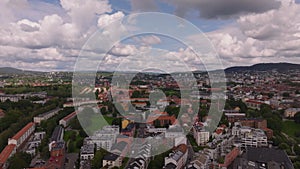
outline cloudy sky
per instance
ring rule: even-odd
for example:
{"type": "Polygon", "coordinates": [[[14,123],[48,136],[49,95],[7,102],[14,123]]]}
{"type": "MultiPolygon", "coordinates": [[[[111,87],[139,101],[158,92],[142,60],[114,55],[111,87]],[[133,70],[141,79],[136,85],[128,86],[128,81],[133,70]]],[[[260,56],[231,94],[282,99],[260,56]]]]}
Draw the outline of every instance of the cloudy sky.
{"type": "MultiPolygon", "coordinates": [[[[73,70],[77,59],[83,46],[98,29],[107,29],[106,26],[131,14],[142,12],[159,12],[173,14],[187,20],[204,32],[206,37],[210,40],[221,60],[222,66],[227,67],[241,65],[250,65],[263,62],[283,62],[300,63],[300,7],[299,0],[171,0],[46,0],[0,0],[0,67],[12,67],[24,69],[49,71],[58,70],[73,70]]],[[[150,51],[156,48],[168,50],[163,52],[167,59],[175,56],[192,65],[196,70],[198,61],[187,46],[182,45],[169,38],[155,35],[138,36],[114,46],[106,55],[102,69],[109,70],[121,63],[120,59],[142,51],[150,51]]],[[[196,34],[190,34],[185,38],[197,41],[204,35],[196,34]]],[[[98,52],[89,51],[97,54],[102,55],[98,52]]]]}

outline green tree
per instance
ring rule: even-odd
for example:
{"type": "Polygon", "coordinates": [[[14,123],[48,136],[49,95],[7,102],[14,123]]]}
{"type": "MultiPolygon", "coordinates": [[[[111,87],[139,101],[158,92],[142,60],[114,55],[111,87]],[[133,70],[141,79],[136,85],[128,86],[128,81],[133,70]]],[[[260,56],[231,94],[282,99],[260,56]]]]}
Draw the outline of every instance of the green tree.
{"type": "Polygon", "coordinates": [[[22,152],[18,152],[9,160],[10,166],[9,168],[11,169],[15,169],[28,168],[30,164],[31,160],[31,156],[29,154],[22,152]]]}
{"type": "Polygon", "coordinates": [[[99,93],[99,89],[96,89],[95,93],[95,97],[98,101],[99,98],[98,97],[99,93]]]}
{"type": "Polygon", "coordinates": [[[101,148],[99,149],[101,150],[97,150],[93,159],[91,163],[92,165],[91,169],[92,168],[93,169],[97,169],[101,168],[103,164],[102,162],[105,155],[109,153],[105,150],[101,148]]]}
{"type": "Polygon", "coordinates": [[[297,123],[300,123],[300,112],[297,112],[294,117],[294,121],[297,123]]]}

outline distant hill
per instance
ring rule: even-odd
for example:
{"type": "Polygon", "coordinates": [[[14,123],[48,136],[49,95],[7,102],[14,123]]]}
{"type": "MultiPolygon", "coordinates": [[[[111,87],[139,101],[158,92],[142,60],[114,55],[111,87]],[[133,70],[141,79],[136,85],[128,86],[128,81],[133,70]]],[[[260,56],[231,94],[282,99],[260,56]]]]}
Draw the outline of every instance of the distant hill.
{"type": "Polygon", "coordinates": [[[267,71],[276,70],[280,72],[284,72],[290,70],[300,70],[300,64],[284,63],[259,63],[261,64],[257,64],[250,66],[239,66],[227,68],[225,70],[226,73],[238,72],[247,71],[267,71]]]}
{"type": "MultiPolygon", "coordinates": [[[[257,64],[250,66],[239,66],[231,67],[224,69],[225,73],[239,72],[248,71],[269,71],[276,70],[280,72],[284,72],[290,70],[300,70],[300,64],[284,63],[259,63],[261,64],[257,64]]],[[[40,74],[44,74],[45,72],[34,71],[24,70],[14,68],[10,67],[0,67],[0,75],[25,74],[30,75],[30,74],[34,75],[40,74]]],[[[207,71],[202,71],[198,70],[200,71],[195,71],[192,73],[203,73],[207,71]]],[[[106,73],[110,74],[113,72],[109,72],[101,71],[101,73],[106,73]]],[[[223,71],[221,70],[215,70],[212,72],[223,71]]]]}

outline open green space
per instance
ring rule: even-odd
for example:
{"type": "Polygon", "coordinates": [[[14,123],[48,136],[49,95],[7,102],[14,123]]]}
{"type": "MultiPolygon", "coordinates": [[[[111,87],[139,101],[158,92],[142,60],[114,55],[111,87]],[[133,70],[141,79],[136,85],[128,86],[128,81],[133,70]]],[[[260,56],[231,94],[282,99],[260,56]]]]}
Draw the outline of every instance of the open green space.
{"type": "Polygon", "coordinates": [[[281,124],[283,124],[282,132],[283,132],[290,136],[291,137],[295,137],[295,133],[299,132],[300,130],[300,124],[298,124],[293,121],[285,121],[281,124]]]}

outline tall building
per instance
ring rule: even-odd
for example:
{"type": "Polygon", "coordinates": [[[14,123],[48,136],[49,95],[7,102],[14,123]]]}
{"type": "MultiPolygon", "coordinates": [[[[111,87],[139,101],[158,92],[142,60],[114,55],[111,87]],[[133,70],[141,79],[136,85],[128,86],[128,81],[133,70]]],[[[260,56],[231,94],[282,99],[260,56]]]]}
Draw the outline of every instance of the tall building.
{"type": "Polygon", "coordinates": [[[203,128],[203,127],[196,125],[194,125],[193,128],[193,135],[195,139],[197,144],[200,145],[204,145],[209,141],[210,133],[203,128]]]}

